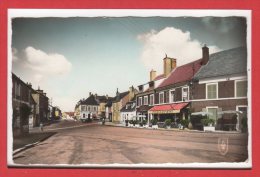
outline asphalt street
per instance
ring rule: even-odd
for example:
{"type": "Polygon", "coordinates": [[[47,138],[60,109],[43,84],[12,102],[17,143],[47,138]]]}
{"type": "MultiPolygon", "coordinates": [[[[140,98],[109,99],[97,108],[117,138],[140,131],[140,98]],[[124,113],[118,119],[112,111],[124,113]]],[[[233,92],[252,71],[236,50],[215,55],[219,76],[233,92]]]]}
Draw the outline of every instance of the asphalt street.
{"type": "MultiPolygon", "coordinates": [[[[14,163],[18,165],[40,164],[45,165],[67,164],[71,165],[94,164],[133,164],[146,163],[150,164],[167,163],[187,163],[200,162],[204,163],[225,162],[243,162],[248,158],[247,143],[247,134],[235,133],[212,133],[196,132],[178,131],[156,130],[152,130],[136,128],[131,128],[108,126],[104,126],[97,124],[87,124],[73,128],[56,130],[57,133],[53,136],[33,147],[19,153],[13,156],[14,163]],[[227,151],[223,154],[220,150],[219,139],[228,139],[227,151]]],[[[53,128],[48,131],[54,131],[53,128]]]]}

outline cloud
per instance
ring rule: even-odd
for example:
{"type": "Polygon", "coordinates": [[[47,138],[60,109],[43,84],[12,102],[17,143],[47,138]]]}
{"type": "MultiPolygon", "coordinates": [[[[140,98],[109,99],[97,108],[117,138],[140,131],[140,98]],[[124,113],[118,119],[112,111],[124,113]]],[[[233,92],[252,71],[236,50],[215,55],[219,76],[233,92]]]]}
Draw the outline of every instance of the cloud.
{"type": "Polygon", "coordinates": [[[68,73],[71,69],[71,64],[63,55],[55,53],[51,54],[48,54],[41,50],[38,50],[30,46],[25,49],[25,54],[27,62],[27,66],[31,69],[39,73],[37,74],[40,75],[62,75],[68,73]]]}
{"type": "Polygon", "coordinates": [[[59,96],[55,96],[54,88],[61,82],[56,81],[66,80],[67,74],[71,71],[72,65],[66,57],[61,54],[55,53],[48,53],[28,45],[24,50],[19,51],[13,47],[12,51],[13,55],[12,61],[13,59],[12,71],[20,77],[21,77],[24,82],[28,82],[32,83],[33,88],[36,89],[39,87],[44,90],[49,98],[53,98],[61,106],[68,104],[63,102],[59,96]]]}
{"type": "MultiPolygon", "coordinates": [[[[163,69],[163,59],[166,53],[168,57],[177,58],[177,66],[179,66],[197,59],[201,58],[202,54],[201,48],[203,44],[197,40],[192,40],[189,31],[185,32],[179,29],[172,27],[167,27],[159,31],[152,30],[148,33],[139,35],[138,34],[137,39],[143,43],[143,49],[140,57],[146,68],[150,70],[155,69],[158,73],[162,73],[163,69]]],[[[211,54],[220,50],[217,46],[208,46],[211,54]]]]}

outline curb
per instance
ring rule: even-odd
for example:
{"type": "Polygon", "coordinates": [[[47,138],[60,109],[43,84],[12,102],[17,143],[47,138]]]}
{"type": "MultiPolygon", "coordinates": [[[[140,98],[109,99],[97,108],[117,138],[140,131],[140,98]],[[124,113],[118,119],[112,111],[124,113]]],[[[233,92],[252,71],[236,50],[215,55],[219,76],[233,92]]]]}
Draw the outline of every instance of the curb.
{"type": "Polygon", "coordinates": [[[34,143],[28,144],[24,146],[13,151],[13,156],[23,151],[32,147],[33,147],[39,143],[44,141],[52,136],[56,134],[57,133],[52,133],[54,134],[51,134],[45,137],[34,143]]]}
{"type": "Polygon", "coordinates": [[[175,129],[171,129],[157,128],[159,129],[148,128],[132,127],[120,125],[106,124],[104,125],[107,126],[111,126],[115,127],[130,128],[139,129],[152,130],[167,131],[181,132],[194,133],[205,133],[209,134],[207,133],[214,134],[244,134],[240,132],[230,131],[232,132],[226,131],[208,131],[192,130],[185,130],[175,129]]]}

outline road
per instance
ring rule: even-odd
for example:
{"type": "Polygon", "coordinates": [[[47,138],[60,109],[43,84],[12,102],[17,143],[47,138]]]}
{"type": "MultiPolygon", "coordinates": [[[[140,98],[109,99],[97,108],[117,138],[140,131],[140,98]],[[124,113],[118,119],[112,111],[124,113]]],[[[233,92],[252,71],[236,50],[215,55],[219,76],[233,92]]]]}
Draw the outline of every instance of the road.
{"type": "Polygon", "coordinates": [[[70,164],[74,165],[87,164],[112,164],[116,163],[125,164],[152,163],[184,163],[201,162],[205,163],[224,162],[244,162],[247,158],[247,135],[236,133],[213,133],[195,132],[179,131],[153,130],[108,126],[104,126],[96,124],[92,124],[75,128],[65,129],[60,129],[56,130],[58,133],[33,147],[14,155],[13,159],[15,164],[24,164],[22,165],[35,164],[51,165],[58,164],[70,164]],[[228,152],[223,156],[219,151],[218,138],[228,138],[228,152]]]}

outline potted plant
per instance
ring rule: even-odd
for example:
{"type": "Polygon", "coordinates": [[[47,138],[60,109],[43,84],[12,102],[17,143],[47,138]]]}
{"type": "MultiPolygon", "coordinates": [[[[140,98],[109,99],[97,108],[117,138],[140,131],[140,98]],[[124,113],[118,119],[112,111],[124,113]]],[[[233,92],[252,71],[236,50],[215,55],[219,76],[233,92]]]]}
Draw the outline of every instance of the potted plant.
{"type": "Polygon", "coordinates": [[[133,120],[130,120],[129,123],[129,127],[133,127],[133,120]]]}
{"type": "Polygon", "coordinates": [[[143,120],[142,123],[144,127],[147,127],[147,120],[143,120]]]}
{"type": "Polygon", "coordinates": [[[201,119],[201,123],[202,123],[204,127],[203,126],[204,130],[205,131],[215,131],[215,127],[213,125],[215,124],[215,120],[213,119],[207,118],[203,118],[205,119],[201,119]]]}
{"type": "Polygon", "coordinates": [[[165,122],[166,128],[169,129],[171,128],[171,121],[172,123],[171,119],[166,119],[165,122]]]}
{"type": "Polygon", "coordinates": [[[154,129],[158,129],[157,120],[156,119],[152,119],[151,121],[152,125],[153,130],[154,129]]]}
{"type": "Polygon", "coordinates": [[[135,121],[134,126],[136,127],[140,127],[140,121],[136,120],[135,121]]]}
{"type": "Polygon", "coordinates": [[[133,125],[134,127],[137,122],[136,120],[132,120],[133,125]]]}

